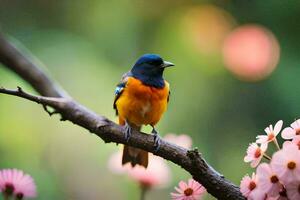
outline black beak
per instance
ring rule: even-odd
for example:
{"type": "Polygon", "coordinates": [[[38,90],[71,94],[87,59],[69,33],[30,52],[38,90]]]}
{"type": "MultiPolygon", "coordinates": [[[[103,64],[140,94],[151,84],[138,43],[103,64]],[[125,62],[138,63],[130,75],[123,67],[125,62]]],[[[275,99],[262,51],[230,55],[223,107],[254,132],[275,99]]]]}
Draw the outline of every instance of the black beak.
{"type": "Polygon", "coordinates": [[[165,68],[169,67],[174,66],[174,64],[170,62],[166,61],[164,61],[162,67],[165,68]]]}

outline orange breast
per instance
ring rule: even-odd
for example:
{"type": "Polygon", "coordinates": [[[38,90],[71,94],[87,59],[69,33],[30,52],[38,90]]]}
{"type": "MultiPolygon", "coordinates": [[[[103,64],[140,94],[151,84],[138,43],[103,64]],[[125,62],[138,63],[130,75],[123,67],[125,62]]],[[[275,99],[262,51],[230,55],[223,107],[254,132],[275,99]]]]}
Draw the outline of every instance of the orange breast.
{"type": "Polygon", "coordinates": [[[149,124],[154,126],[160,119],[162,115],[165,111],[167,107],[167,101],[169,93],[169,85],[165,80],[165,87],[161,89],[143,85],[142,82],[134,78],[130,77],[127,82],[126,86],[122,94],[117,101],[116,104],[118,111],[121,124],[124,123],[125,120],[138,126],[145,125],[149,124]]]}

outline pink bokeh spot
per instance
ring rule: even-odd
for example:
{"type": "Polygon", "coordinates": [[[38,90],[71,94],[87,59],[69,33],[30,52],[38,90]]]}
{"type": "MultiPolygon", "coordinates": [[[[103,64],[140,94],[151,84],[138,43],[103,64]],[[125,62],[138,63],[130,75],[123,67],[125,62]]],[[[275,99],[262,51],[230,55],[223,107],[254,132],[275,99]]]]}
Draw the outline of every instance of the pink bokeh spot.
{"type": "Polygon", "coordinates": [[[223,57],[224,63],[228,70],[234,74],[240,79],[248,81],[257,81],[263,79],[269,75],[276,67],[278,63],[280,54],[279,45],[275,37],[271,32],[260,26],[256,25],[246,25],[237,28],[230,33],[225,40],[223,48],[223,57]]]}
{"type": "Polygon", "coordinates": [[[192,138],[189,136],[185,134],[178,135],[171,133],[168,134],[163,138],[167,141],[171,143],[173,143],[179,146],[190,149],[192,146],[192,138]]]}
{"type": "Polygon", "coordinates": [[[113,173],[118,174],[123,174],[125,173],[132,168],[130,163],[128,163],[124,165],[123,166],[121,162],[122,160],[122,151],[118,151],[114,153],[110,156],[110,157],[108,161],[108,167],[113,173]]]}
{"type": "Polygon", "coordinates": [[[223,9],[214,5],[206,4],[208,5],[194,6],[187,10],[186,16],[183,19],[183,25],[184,25],[183,29],[187,34],[184,39],[191,38],[192,45],[198,50],[200,54],[210,56],[208,55],[212,55],[219,54],[222,47],[223,42],[226,36],[231,30],[235,23],[235,19],[233,17],[230,13],[223,9]]]}
{"type": "Polygon", "coordinates": [[[134,180],[142,186],[146,188],[155,187],[161,188],[164,187],[168,186],[171,180],[171,171],[169,167],[163,159],[150,153],[149,154],[149,164],[146,170],[143,166],[136,165],[135,167],[132,167],[129,163],[122,166],[121,159],[122,161],[122,152],[118,151],[111,156],[108,162],[108,167],[113,173],[118,174],[127,174],[130,178],[134,180]]]}
{"type": "Polygon", "coordinates": [[[165,187],[170,183],[171,179],[171,174],[170,169],[163,159],[157,156],[152,155],[154,154],[149,154],[149,164],[146,170],[144,167],[138,165],[133,168],[131,168],[128,172],[129,177],[136,181],[144,187],[148,188],[155,187],[165,187]]]}

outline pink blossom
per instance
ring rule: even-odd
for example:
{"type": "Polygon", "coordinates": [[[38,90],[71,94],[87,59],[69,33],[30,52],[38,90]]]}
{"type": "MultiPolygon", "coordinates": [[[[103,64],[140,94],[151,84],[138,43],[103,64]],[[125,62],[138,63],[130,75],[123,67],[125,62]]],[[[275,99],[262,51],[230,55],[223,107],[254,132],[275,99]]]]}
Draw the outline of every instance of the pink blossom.
{"type": "Polygon", "coordinates": [[[269,125],[269,127],[265,128],[265,133],[266,131],[267,135],[258,135],[257,138],[256,143],[261,143],[259,144],[268,143],[274,141],[276,141],[276,137],[281,130],[283,123],[282,119],[281,121],[280,119],[275,125],[274,130],[272,125],[269,125]]]}
{"type": "Polygon", "coordinates": [[[125,173],[132,168],[130,163],[126,163],[125,165],[122,165],[121,160],[122,162],[122,151],[118,151],[118,152],[113,153],[110,157],[108,161],[108,167],[113,173],[117,174],[121,174],[125,173]]]}
{"type": "Polygon", "coordinates": [[[292,144],[296,145],[300,151],[300,136],[298,135],[294,137],[292,141],[292,144]]]}
{"type": "Polygon", "coordinates": [[[128,172],[129,177],[130,177],[144,187],[148,188],[151,187],[165,187],[170,183],[171,177],[170,169],[164,160],[161,158],[152,154],[149,154],[149,164],[146,170],[144,167],[138,165],[133,168],[131,168],[128,172]]]}
{"type": "Polygon", "coordinates": [[[192,179],[189,179],[187,184],[186,182],[182,181],[179,182],[179,188],[177,187],[175,187],[175,189],[177,193],[171,193],[172,200],[199,200],[203,195],[206,191],[206,190],[201,184],[196,181],[192,179]]]}
{"type": "Polygon", "coordinates": [[[108,162],[108,167],[113,173],[120,174],[126,174],[131,178],[137,182],[142,186],[147,188],[150,187],[166,187],[169,183],[171,179],[171,174],[169,166],[166,163],[163,159],[159,157],[149,153],[149,164],[146,170],[143,166],[136,165],[135,167],[132,167],[129,163],[123,166],[122,167],[121,161],[122,153],[123,152],[119,151],[118,152],[113,154],[110,158],[108,162]]]}
{"type": "Polygon", "coordinates": [[[289,200],[287,196],[287,193],[285,188],[282,184],[282,186],[278,194],[274,196],[269,196],[267,193],[267,196],[265,200],[289,200]]]}
{"type": "Polygon", "coordinates": [[[300,199],[300,181],[297,181],[293,182],[289,184],[288,183],[286,187],[287,193],[288,198],[292,200],[296,200],[300,199]]]}
{"type": "Polygon", "coordinates": [[[258,180],[261,186],[261,190],[268,194],[269,197],[273,197],[278,196],[282,188],[282,184],[279,182],[279,178],[277,176],[273,171],[269,164],[265,163],[263,163],[258,166],[257,171],[258,180]]]}
{"type": "Polygon", "coordinates": [[[14,169],[5,169],[0,171],[0,188],[3,194],[7,196],[9,196],[14,195],[16,199],[31,198],[37,197],[36,196],[36,186],[31,176],[27,174],[24,174],[24,172],[20,170],[14,169]]]}
{"type": "Polygon", "coordinates": [[[258,178],[255,174],[254,172],[251,177],[247,175],[243,177],[242,181],[241,179],[240,189],[241,193],[249,200],[264,200],[265,196],[266,196],[265,192],[262,191],[260,187],[260,182],[259,184],[258,178]]]}
{"type": "Polygon", "coordinates": [[[287,145],[293,145],[297,146],[300,151],[300,135],[299,137],[298,135],[294,137],[292,141],[286,141],[283,143],[283,147],[285,147],[287,145]]]}
{"type": "Polygon", "coordinates": [[[271,166],[274,172],[285,185],[294,181],[300,180],[300,151],[299,151],[297,146],[295,145],[284,145],[282,150],[277,151],[273,156],[271,162],[271,166]]]}
{"type": "Polygon", "coordinates": [[[178,135],[176,135],[171,133],[169,134],[168,134],[163,138],[167,141],[175,144],[182,147],[187,148],[188,148],[188,149],[192,147],[192,140],[190,136],[184,134],[178,135]]]}
{"type": "Polygon", "coordinates": [[[288,127],[283,130],[281,134],[282,136],[282,138],[287,139],[292,139],[298,135],[300,135],[300,119],[299,119],[295,121],[291,124],[291,127],[288,127]]]}
{"type": "Polygon", "coordinates": [[[262,143],[260,147],[255,143],[251,143],[253,144],[250,144],[247,150],[247,154],[244,158],[244,161],[247,162],[251,162],[250,166],[253,167],[253,168],[257,166],[261,160],[267,148],[267,145],[264,143],[263,145],[262,143]]]}

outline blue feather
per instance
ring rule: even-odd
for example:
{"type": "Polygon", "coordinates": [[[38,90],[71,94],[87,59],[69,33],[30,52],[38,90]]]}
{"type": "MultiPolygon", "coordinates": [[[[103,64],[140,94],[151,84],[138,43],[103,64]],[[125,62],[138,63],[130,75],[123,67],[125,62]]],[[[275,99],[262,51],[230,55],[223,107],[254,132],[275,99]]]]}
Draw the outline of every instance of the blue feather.
{"type": "Polygon", "coordinates": [[[145,54],[139,58],[131,70],[131,73],[133,77],[139,79],[143,84],[154,87],[158,88],[162,88],[166,85],[163,78],[163,74],[164,68],[162,67],[163,63],[163,59],[159,56],[155,54],[145,54]]]}

